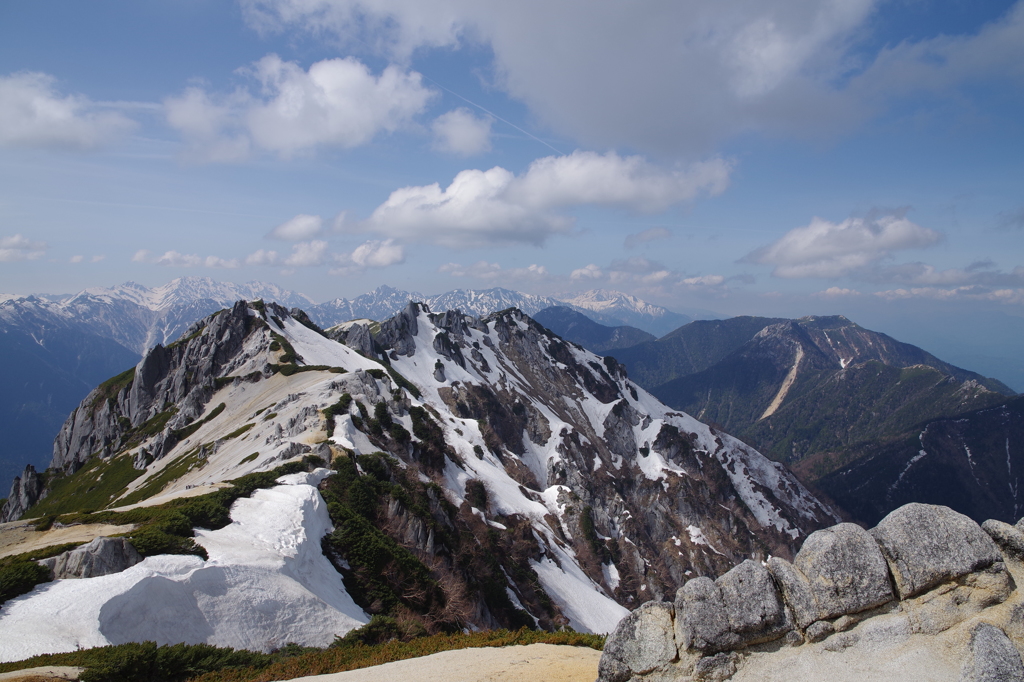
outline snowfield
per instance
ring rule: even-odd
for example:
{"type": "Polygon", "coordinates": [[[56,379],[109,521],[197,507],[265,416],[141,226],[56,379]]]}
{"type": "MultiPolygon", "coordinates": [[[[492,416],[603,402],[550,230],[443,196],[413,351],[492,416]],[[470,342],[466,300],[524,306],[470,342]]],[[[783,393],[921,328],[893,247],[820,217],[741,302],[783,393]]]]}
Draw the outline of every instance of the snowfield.
{"type": "MultiPolygon", "coordinates": [[[[766,527],[796,539],[802,519],[830,513],[782,468],[732,438],[667,407],[594,354],[531,329],[527,320],[514,314],[483,324],[475,319],[460,337],[464,366],[439,351],[453,341],[417,306],[409,354],[389,353],[391,368],[419,388],[420,398],[402,389],[380,364],[282,314],[277,318],[250,306],[248,316],[260,314],[269,326],[249,335],[220,372],[193,431],[170,444],[127,489],[154,495],[141,504],[164,501],[309,455],[344,457],[341,447],[363,455],[389,448],[398,467],[417,469],[422,481],[436,483],[456,509],[466,502],[468,482],[475,479],[486,489],[486,504],[472,512],[492,529],[507,530],[498,515],[527,521],[535,544],[530,564],[540,585],[565,621],[535,609],[529,616],[567,624],[582,632],[610,633],[629,610],[616,600],[636,606],[655,590],[647,570],[657,546],[644,558],[637,547],[646,540],[632,518],[648,512],[619,497],[613,486],[627,480],[654,490],[650,511],[677,524],[672,537],[681,575],[721,565],[731,550],[724,522],[710,520],[691,510],[683,520],[674,501],[660,495],[700,479],[702,467],[722,465],[733,488],[724,502],[736,504],[755,533],[766,527]],[[414,444],[413,408],[424,407],[454,453],[425,475],[411,453],[357,428],[376,407],[385,408],[414,444]],[[452,408],[456,391],[482,385],[532,416],[517,454],[484,438],[487,420],[457,416],[473,413],[452,408]],[[598,556],[581,541],[581,510],[599,498],[611,501],[604,517],[589,523],[601,542],[617,540],[630,560],[598,556]],[[332,368],[270,374],[284,350],[269,351],[271,333],[282,336],[305,364],[332,368]],[[695,454],[684,467],[655,445],[662,431],[682,433],[695,454]],[[564,475],[577,455],[586,474],[610,480],[595,493],[564,475]],[[531,338],[532,347],[499,346],[504,331],[531,338]],[[617,451],[593,445],[614,439],[628,443],[617,451]],[[178,477],[160,489],[170,466],[178,477]],[[567,449],[570,437],[581,446],[567,449]]],[[[208,561],[191,556],[153,556],[116,575],[45,583],[0,608],[0,661],[131,641],[206,643],[267,652],[290,642],[321,647],[370,619],[346,591],[340,575],[322,552],[321,539],[334,529],[317,485],[331,471],[320,469],[279,478],[278,485],[234,502],[230,525],[215,531],[196,529],[196,541],[208,551],[208,561]]],[[[530,592],[505,573],[508,602],[521,609],[530,592]]],[[[148,439],[117,455],[139,458],[154,441],[148,439]]]]}
{"type": "Polygon", "coordinates": [[[282,477],[277,487],[255,491],[252,497],[237,500],[231,510],[232,523],[217,531],[196,531],[196,541],[208,550],[209,561],[192,556],[154,556],[118,574],[93,578],[60,580],[40,585],[30,593],[6,603],[0,611],[0,661],[15,661],[36,655],[150,639],[160,644],[187,642],[268,651],[290,642],[321,647],[370,619],[346,592],[338,573],[321,552],[320,539],[332,529],[324,501],[315,486],[329,471],[321,468],[314,473],[282,477]]]}

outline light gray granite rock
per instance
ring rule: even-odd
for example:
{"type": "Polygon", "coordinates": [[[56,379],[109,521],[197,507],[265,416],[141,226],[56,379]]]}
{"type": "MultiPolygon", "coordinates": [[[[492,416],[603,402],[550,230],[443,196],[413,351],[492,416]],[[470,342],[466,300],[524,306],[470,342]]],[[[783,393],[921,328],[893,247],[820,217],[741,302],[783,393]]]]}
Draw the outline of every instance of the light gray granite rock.
{"type": "Polygon", "coordinates": [[[887,515],[870,533],[877,540],[888,563],[901,599],[905,599],[921,593],[941,583],[986,567],[1003,559],[995,543],[973,520],[947,507],[910,502],[887,515]]]}
{"type": "Polygon", "coordinates": [[[792,628],[778,590],[769,572],[759,563],[748,560],[735,567],[715,581],[705,577],[688,581],[676,594],[676,640],[681,650],[693,650],[708,653],[733,649],[781,637],[792,628]]]}
{"type": "Polygon", "coordinates": [[[893,598],[886,561],[876,542],[868,532],[855,524],[844,523],[811,533],[794,559],[794,566],[808,579],[812,595],[817,605],[819,619],[830,619],[841,615],[860,612],[886,603],[893,598]]]}
{"type": "Polygon", "coordinates": [[[703,651],[713,651],[727,648],[738,643],[738,638],[731,632],[721,592],[717,584],[707,576],[689,580],[689,581],[677,591],[675,606],[675,629],[676,641],[680,649],[703,651]]]}
{"type": "Polygon", "coordinates": [[[997,544],[1003,552],[1015,558],[1024,558],[1024,532],[1016,526],[1000,521],[991,519],[984,522],[981,527],[997,544]]]}
{"type": "Polygon", "coordinates": [[[73,578],[91,578],[120,572],[142,561],[142,557],[130,543],[124,538],[97,537],[87,544],[56,556],[40,561],[39,564],[49,568],[54,580],[73,578]]]}
{"type": "Polygon", "coordinates": [[[771,640],[780,637],[792,628],[779,592],[768,570],[758,562],[747,559],[715,581],[721,592],[730,628],[740,638],[744,645],[771,640]]]}
{"type": "Polygon", "coordinates": [[[635,674],[644,674],[673,661],[678,657],[673,632],[673,604],[666,602],[652,602],[642,605],[621,621],[606,642],[599,666],[599,679],[603,682],[622,682],[635,674]]]}
{"type": "Polygon", "coordinates": [[[806,638],[808,642],[814,643],[822,641],[835,631],[832,623],[828,621],[816,621],[809,626],[806,631],[806,638]]]}
{"type": "Polygon", "coordinates": [[[971,655],[962,670],[960,682],[1024,682],[1024,665],[1017,649],[1001,628],[982,622],[971,631],[971,655]]]}

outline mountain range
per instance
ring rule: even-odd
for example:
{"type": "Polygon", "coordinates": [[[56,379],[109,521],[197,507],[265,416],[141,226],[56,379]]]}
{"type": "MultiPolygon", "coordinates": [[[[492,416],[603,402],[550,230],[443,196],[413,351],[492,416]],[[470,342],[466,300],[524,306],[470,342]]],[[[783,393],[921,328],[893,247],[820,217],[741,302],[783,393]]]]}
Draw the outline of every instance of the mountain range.
{"type": "MultiPolygon", "coordinates": [[[[54,435],[69,410],[102,378],[134,365],[151,346],[172,343],[193,323],[240,300],[265,300],[303,309],[322,328],[357,318],[385,320],[404,308],[410,300],[424,301],[434,310],[460,309],[476,316],[515,306],[530,315],[553,305],[565,305],[558,300],[499,288],[487,290],[455,290],[430,297],[385,286],[351,300],[341,298],[319,304],[302,295],[262,281],[239,284],[218,282],[210,278],[184,277],[152,289],[133,282],[109,288],[91,288],[72,295],[0,296],[0,343],[6,351],[5,362],[0,368],[0,385],[13,388],[0,401],[0,430],[12,435],[0,445],[0,477],[8,478],[18,474],[27,462],[43,467],[54,435]]],[[[689,318],[617,292],[597,290],[579,295],[576,310],[603,320],[628,319],[656,329],[689,318]]]]}
{"type": "MultiPolygon", "coordinates": [[[[773,459],[787,463],[808,487],[829,499],[853,519],[871,525],[904,502],[925,502],[947,505],[980,521],[990,518],[1015,520],[1020,510],[1015,480],[1024,463],[1024,440],[1020,431],[1020,399],[1005,384],[944,362],[921,349],[864,328],[841,316],[791,319],[745,317],[692,322],[659,339],[609,352],[626,366],[632,378],[668,404],[736,435],[773,459]]],[[[583,345],[609,337],[618,328],[588,329],[584,335],[560,318],[553,321],[553,327],[583,345]]]]}
{"type": "Polygon", "coordinates": [[[726,434],[669,408],[628,379],[622,365],[565,341],[514,308],[480,318],[412,303],[381,323],[351,323],[323,332],[308,317],[272,303],[241,301],[190,326],[177,342],[151,348],[138,365],[101,383],[70,414],[56,439],[46,473],[26,472],[3,508],[4,519],[32,518],[36,547],[71,524],[115,526],[144,560],[99,580],[57,580],[12,599],[0,611],[0,659],[127,641],[197,642],[264,650],[292,642],[321,647],[375,615],[393,617],[406,632],[525,626],[609,632],[630,607],[670,596],[692,575],[718,575],[743,558],[791,557],[801,538],[839,519],[785,468],[726,434]]]}

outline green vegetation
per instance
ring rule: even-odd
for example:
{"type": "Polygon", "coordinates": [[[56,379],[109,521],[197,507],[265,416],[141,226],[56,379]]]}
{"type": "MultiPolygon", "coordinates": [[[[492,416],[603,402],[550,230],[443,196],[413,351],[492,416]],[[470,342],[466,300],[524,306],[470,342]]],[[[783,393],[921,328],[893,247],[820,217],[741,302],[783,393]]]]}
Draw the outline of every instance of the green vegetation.
{"type": "MultiPolygon", "coordinates": [[[[416,613],[432,613],[440,622],[446,596],[428,570],[412,553],[380,530],[377,516],[382,500],[391,497],[404,503],[407,508],[420,507],[412,512],[430,523],[436,532],[446,532],[434,520],[423,504],[410,496],[403,486],[391,482],[392,474],[397,467],[392,459],[381,453],[356,457],[340,457],[333,463],[337,474],[328,479],[323,492],[335,530],[324,539],[325,546],[338,555],[345,557],[352,569],[345,583],[354,600],[374,614],[397,615],[401,606],[416,613]],[[366,474],[360,475],[356,463],[366,474]]],[[[448,628],[457,627],[457,623],[443,623],[448,628]]]]}
{"type": "Polygon", "coordinates": [[[326,371],[337,374],[348,372],[344,368],[335,366],[319,365],[274,364],[268,364],[272,371],[279,373],[285,376],[290,376],[296,373],[311,371],[326,371]]]}
{"type": "Polygon", "coordinates": [[[241,460],[239,464],[245,464],[254,461],[259,457],[260,453],[258,452],[254,452],[241,460]]]}
{"type": "Polygon", "coordinates": [[[385,371],[395,384],[397,386],[404,389],[417,398],[421,398],[421,393],[415,385],[402,375],[389,364],[385,364],[385,369],[372,368],[365,371],[367,373],[379,380],[383,380],[385,376],[385,371]]]}
{"type": "Polygon", "coordinates": [[[49,484],[49,494],[26,512],[23,518],[36,518],[104,508],[122,494],[129,484],[144,473],[133,466],[133,458],[128,455],[120,455],[105,460],[95,454],[86,461],[83,467],[73,474],[53,478],[49,484]]]}
{"type": "Polygon", "coordinates": [[[225,403],[220,403],[205,417],[198,421],[183,427],[172,432],[173,436],[179,441],[185,440],[193,434],[202,426],[211,421],[221,414],[226,407],[225,403]]]}
{"type": "Polygon", "coordinates": [[[31,560],[20,560],[0,564],[0,604],[30,591],[38,584],[50,580],[48,569],[31,560]]]}
{"type": "Polygon", "coordinates": [[[200,467],[205,464],[205,458],[201,453],[201,448],[197,447],[171,461],[158,473],[154,475],[138,489],[118,501],[119,506],[131,505],[157,495],[170,483],[177,480],[196,467],[200,467]]]}
{"type": "Polygon", "coordinates": [[[49,571],[36,562],[42,559],[52,557],[79,546],[84,543],[66,543],[7,557],[0,559],[0,604],[30,591],[38,584],[50,580],[49,571]]]}
{"type": "Polygon", "coordinates": [[[223,437],[222,441],[223,440],[229,440],[235,438],[244,434],[254,427],[255,423],[251,422],[242,426],[223,437]]]}
{"type": "Polygon", "coordinates": [[[499,630],[471,633],[440,634],[403,641],[397,639],[368,645],[361,639],[382,630],[379,619],[374,627],[363,626],[352,639],[338,638],[341,643],[326,649],[305,648],[290,644],[270,654],[224,648],[203,644],[194,645],[182,644],[159,646],[152,642],[122,644],[64,653],[43,655],[17,662],[0,664],[0,673],[42,666],[80,666],[86,669],[80,679],[84,682],[233,682],[263,682],[359,669],[389,662],[424,656],[442,651],[481,647],[496,647],[542,643],[603,649],[604,637],[567,631],[552,633],[522,629],[518,631],[499,630]]]}
{"type": "Polygon", "coordinates": [[[128,386],[133,382],[135,373],[135,368],[133,367],[99,384],[96,390],[96,394],[89,406],[90,411],[98,404],[104,401],[112,399],[124,388],[128,386]]]}
{"type": "Polygon", "coordinates": [[[285,337],[275,332],[271,332],[272,340],[279,345],[283,352],[278,358],[280,364],[295,364],[301,360],[294,348],[285,337]]]}

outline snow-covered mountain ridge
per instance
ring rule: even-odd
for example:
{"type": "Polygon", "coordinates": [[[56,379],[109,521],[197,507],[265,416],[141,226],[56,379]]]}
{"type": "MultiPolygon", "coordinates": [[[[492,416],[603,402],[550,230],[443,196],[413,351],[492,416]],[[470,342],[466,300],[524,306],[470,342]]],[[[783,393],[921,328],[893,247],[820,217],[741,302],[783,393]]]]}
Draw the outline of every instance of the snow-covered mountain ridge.
{"type": "MultiPolygon", "coordinates": [[[[190,327],[179,343],[152,348],[135,369],[96,388],[69,418],[55,443],[47,496],[37,502],[26,492],[29,516],[74,510],[77,496],[65,494],[77,476],[134,472],[100,507],[150,504],[201,491],[306,455],[320,456],[338,471],[311,491],[313,507],[327,499],[334,530],[323,539],[324,551],[340,574],[329,589],[345,591],[362,612],[340,612],[321,579],[302,583],[311,613],[343,613],[354,624],[377,612],[421,619],[427,628],[446,623],[467,627],[534,625],[608,632],[630,607],[672,594],[691,575],[719,575],[743,558],[788,557],[807,533],[837,520],[788,471],[723,433],[667,408],[627,379],[621,366],[559,339],[516,309],[481,318],[409,304],[400,314],[378,325],[346,324],[342,345],[276,305],[239,303],[190,327]],[[352,535],[361,528],[392,548],[392,559],[378,567],[352,535]]],[[[108,636],[90,624],[111,602],[162,619],[210,623],[210,628],[148,629],[146,638],[246,646],[260,640],[320,643],[325,633],[272,615],[290,606],[273,595],[276,576],[290,572],[288,559],[239,558],[236,550],[215,556],[217,533],[243,533],[253,518],[239,499],[227,529],[196,533],[210,560],[148,558],[119,576],[58,582],[68,604],[75,590],[91,591],[94,607],[68,617],[65,633],[36,651],[75,648],[108,636]],[[202,582],[214,564],[231,575],[244,575],[252,563],[275,566],[240,592],[235,582],[202,582]],[[220,620],[246,617],[246,607],[260,611],[245,642],[220,620]],[[150,590],[171,590],[184,598],[152,601],[150,590]]],[[[60,605],[44,596],[55,591],[44,586],[3,606],[0,624],[30,622],[60,605]]],[[[288,534],[322,525],[298,520],[256,532],[280,557],[295,556],[288,534]]],[[[0,641],[0,655],[22,657],[26,649],[6,651],[0,641]]]]}

